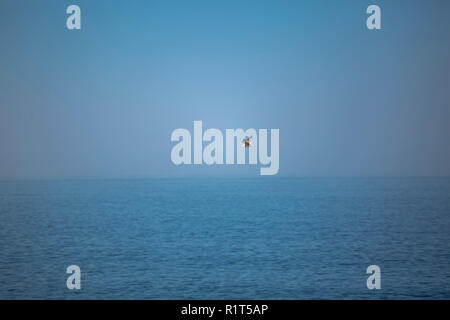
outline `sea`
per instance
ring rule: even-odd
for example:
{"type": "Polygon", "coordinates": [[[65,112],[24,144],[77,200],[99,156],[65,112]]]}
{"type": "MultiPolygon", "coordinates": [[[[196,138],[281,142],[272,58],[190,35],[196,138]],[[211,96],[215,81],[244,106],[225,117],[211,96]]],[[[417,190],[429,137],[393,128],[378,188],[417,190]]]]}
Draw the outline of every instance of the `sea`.
{"type": "Polygon", "coordinates": [[[0,181],[0,299],[310,299],[450,299],[450,178],[293,178],[271,177],[241,178],[185,178],[136,179],[97,179],[0,181]],[[76,264],[80,269],[80,290],[69,289],[67,267],[76,264]],[[367,268],[373,265],[380,267],[380,289],[369,289],[367,268]]]}

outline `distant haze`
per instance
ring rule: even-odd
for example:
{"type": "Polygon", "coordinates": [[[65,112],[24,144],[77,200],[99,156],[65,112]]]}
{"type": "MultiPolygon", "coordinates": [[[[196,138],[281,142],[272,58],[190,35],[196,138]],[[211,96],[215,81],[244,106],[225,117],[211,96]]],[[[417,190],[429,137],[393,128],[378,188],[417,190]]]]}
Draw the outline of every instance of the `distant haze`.
{"type": "Polygon", "coordinates": [[[33,178],[185,176],[228,175],[259,176],[259,166],[208,165],[196,166],[175,166],[170,159],[172,131],[178,127],[193,130],[193,120],[202,120],[204,128],[280,128],[280,176],[449,176],[450,170],[450,1],[401,0],[389,1],[196,1],[71,1],[61,0],[45,1],[1,0],[0,8],[0,179],[33,178]],[[374,2],[382,9],[382,31],[369,31],[366,27],[366,7],[374,2]],[[75,3],[82,8],[82,30],[66,30],[66,7],[75,3]]]}

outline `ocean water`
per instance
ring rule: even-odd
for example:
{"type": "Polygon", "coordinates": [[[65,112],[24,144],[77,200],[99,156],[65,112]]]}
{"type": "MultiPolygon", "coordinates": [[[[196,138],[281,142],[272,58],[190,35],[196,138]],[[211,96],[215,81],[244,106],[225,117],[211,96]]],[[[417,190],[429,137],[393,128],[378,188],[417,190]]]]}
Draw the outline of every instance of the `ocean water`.
{"type": "Polygon", "coordinates": [[[259,177],[252,179],[219,178],[189,179],[26,181],[0,181],[0,299],[350,299],[450,299],[450,179],[442,178],[334,178],[271,178],[259,177]],[[66,267],[74,264],[81,268],[81,290],[68,290],[66,286],[66,267]],[[381,290],[368,290],[366,269],[370,264],[381,267],[381,290]]]}

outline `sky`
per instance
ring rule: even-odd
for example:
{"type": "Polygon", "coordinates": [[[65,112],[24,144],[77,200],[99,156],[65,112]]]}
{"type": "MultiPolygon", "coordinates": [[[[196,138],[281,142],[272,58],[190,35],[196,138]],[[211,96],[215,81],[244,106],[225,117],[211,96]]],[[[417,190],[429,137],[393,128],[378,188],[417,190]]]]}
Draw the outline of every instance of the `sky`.
{"type": "Polygon", "coordinates": [[[280,176],[450,176],[450,18],[450,0],[394,0],[343,0],[339,1],[305,0],[150,1],[2,0],[0,4],[0,179],[106,178],[168,176],[259,176],[259,165],[175,166],[170,160],[172,130],[185,127],[193,133],[193,120],[202,120],[204,129],[253,128],[280,129],[280,176]],[[366,8],[372,4],[380,5],[382,15],[382,30],[368,30],[366,8]],[[66,8],[74,3],[81,7],[81,30],[68,30],[66,8]]]}

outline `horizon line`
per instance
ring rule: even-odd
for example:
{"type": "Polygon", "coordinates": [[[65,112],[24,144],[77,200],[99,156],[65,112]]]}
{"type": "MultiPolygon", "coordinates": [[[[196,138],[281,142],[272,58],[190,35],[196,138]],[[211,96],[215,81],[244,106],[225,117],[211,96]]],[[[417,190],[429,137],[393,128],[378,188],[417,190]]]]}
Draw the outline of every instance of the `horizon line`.
{"type": "Polygon", "coordinates": [[[416,178],[429,179],[446,179],[450,178],[450,175],[276,175],[272,176],[248,175],[203,175],[155,175],[133,176],[93,176],[61,177],[0,177],[0,182],[39,181],[63,181],[72,180],[76,181],[95,180],[161,180],[184,179],[290,179],[365,179],[412,179],[416,178]]]}

